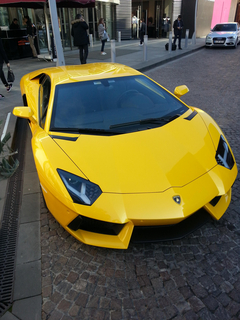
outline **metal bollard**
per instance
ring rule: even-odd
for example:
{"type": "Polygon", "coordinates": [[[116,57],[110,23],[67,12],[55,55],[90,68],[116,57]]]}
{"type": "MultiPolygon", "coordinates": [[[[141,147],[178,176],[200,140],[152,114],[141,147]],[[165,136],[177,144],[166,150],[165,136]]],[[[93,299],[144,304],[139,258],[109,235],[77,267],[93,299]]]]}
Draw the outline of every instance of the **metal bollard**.
{"type": "Polygon", "coordinates": [[[169,42],[168,51],[171,52],[172,50],[172,31],[170,31],[169,34],[169,42]]]}
{"type": "Polygon", "coordinates": [[[192,44],[195,45],[196,43],[196,33],[194,32],[192,36],[192,44]]]}
{"type": "Polygon", "coordinates": [[[121,31],[118,31],[118,42],[121,42],[121,31]]]}
{"type": "Polygon", "coordinates": [[[144,61],[147,61],[147,51],[148,39],[148,35],[144,35],[144,51],[143,49],[144,53],[144,61]]]}
{"type": "Polygon", "coordinates": [[[93,38],[92,34],[89,34],[89,39],[90,47],[93,47],[93,38]]]}
{"type": "Polygon", "coordinates": [[[110,41],[111,43],[111,62],[116,62],[116,51],[115,44],[115,40],[114,39],[110,41]]]}
{"type": "Polygon", "coordinates": [[[190,29],[186,29],[185,38],[185,48],[187,48],[188,44],[189,30],[190,29]]]}

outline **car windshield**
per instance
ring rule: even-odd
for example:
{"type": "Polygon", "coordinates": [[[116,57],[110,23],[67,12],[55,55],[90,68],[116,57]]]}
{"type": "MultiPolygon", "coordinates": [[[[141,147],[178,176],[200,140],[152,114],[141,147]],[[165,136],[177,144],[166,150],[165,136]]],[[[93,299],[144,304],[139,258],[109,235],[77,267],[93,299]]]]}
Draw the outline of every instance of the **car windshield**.
{"type": "Polygon", "coordinates": [[[213,31],[228,32],[233,32],[237,30],[236,24],[217,24],[213,29],[213,31]]]}
{"type": "Polygon", "coordinates": [[[149,129],[163,125],[173,120],[188,110],[186,106],[151,80],[144,76],[135,76],[121,77],[63,84],[56,86],[50,130],[52,131],[71,132],[77,132],[87,134],[119,134],[141,130],[149,129]]]}

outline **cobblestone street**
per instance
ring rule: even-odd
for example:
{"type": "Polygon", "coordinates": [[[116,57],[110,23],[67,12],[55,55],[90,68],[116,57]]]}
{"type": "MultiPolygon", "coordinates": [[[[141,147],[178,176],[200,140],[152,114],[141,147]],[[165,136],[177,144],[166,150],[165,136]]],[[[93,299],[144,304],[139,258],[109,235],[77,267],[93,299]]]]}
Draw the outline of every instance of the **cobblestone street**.
{"type": "MultiPolygon", "coordinates": [[[[212,319],[221,320],[240,319],[240,181],[239,174],[232,191],[232,201],[227,211],[220,221],[212,221],[182,240],[148,244],[130,244],[128,250],[115,250],[89,246],[79,242],[64,230],[48,211],[41,198],[41,237],[42,259],[42,319],[61,320],[143,319],[205,320],[212,319]]],[[[240,161],[240,113],[239,109],[240,101],[239,88],[240,46],[236,49],[221,49],[211,50],[203,49],[193,54],[149,71],[145,73],[172,92],[176,86],[186,84],[191,91],[181,99],[188,104],[202,109],[211,115],[220,126],[229,141],[239,167],[240,161]]]]}

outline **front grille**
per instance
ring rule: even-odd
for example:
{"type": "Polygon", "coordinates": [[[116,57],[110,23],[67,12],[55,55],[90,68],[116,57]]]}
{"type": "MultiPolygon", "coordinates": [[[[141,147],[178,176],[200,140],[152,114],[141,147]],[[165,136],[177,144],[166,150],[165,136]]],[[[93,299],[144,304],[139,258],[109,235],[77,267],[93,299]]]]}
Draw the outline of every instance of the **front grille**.
{"type": "Polygon", "coordinates": [[[216,44],[224,44],[226,40],[226,38],[222,37],[217,37],[213,38],[213,43],[216,44]]]}
{"type": "Polygon", "coordinates": [[[78,229],[95,233],[103,234],[108,235],[118,235],[121,231],[125,224],[123,224],[111,223],[90,218],[82,216],[79,215],[79,216],[72,221],[67,227],[76,232],[78,229]]]}
{"type": "Polygon", "coordinates": [[[132,235],[131,242],[141,243],[142,242],[156,242],[163,241],[178,240],[191,233],[195,230],[199,228],[207,222],[211,220],[210,215],[202,208],[193,214],[189,217],[177,224],[165,226],[151,226],[143,227],[135,226],[132,235]]]}

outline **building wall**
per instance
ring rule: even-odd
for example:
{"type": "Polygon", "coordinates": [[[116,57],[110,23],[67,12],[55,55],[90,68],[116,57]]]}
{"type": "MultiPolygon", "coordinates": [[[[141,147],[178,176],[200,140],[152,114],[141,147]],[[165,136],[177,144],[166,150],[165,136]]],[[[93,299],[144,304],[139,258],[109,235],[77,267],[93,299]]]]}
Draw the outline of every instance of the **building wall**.
{"type": "Polygon", "coordinates": [[[185,37],[185,33],[186,29],[189,29],[189,38],[191,38],[193,34],[195,27],[195,10],[196,0],[183,0],[182,3],[182,8],[181,12],[182,18],[184,25],[183,33],[183,37],[185,37]]]}
{"type": "MultiPolygon", "coordinates": [[[[189,28],[189,38],[191,38],[193,34],[195,27],[195,5],[197,1],[197,6],[196,29],[196,37],[205,37],[209,32],[211,28],[213,28],[216,23],[227,22],[233,22],[235,18],[236,11],[238,0],[187,0],[182,0],[181,12],[184,23],[184,27],[183,36],[185,35],[185,30],[189,28]]],[[[176,20],[176,14],[175,17],[176,20]]]]}
{"type": "Polygon", "coordinates": [[[213,1],[205,0],[198,0],[197,20],[196,23],[196,35],[197,37],[201,37],[205,36],[209,33],[211,28],[211,24],[213,12],[214,3],[213,1]]]}
{"type": "Polygon", "coordinates": [[[236,11],[237,6],[239,1],[237,0],[232,0],[232,1],[229,14],[228,22],[233,22],[235,21],[236,11]]]}
{"type": "Polygon", "coordinates": [[[213,13],[211,24],[211,28],[213,28],[217,23],[221,23],[228,22],[229,14],[232,0],[215,0],[214,4],[213,13]]]}
{"type": "MultiPolygon", "coordinates": [[[[179,14],[181,14],[182,8],[182,1],[184,0],[172,0],[173,11],[172,14],[172,21],[176,20],[179,14]]],[[[194,0],[190,0],[190,2],[192,1],[196,1],[194,0]]]]}
{"type": "Polygon", "coordinates": [[[132,36],[131,31],[131,23],[132,5],[132,1],[130,0],[121,0],[120,5],[117,5],[116,8],[116,32],[122,31],[121,32],[121,37],[123,40],[127,39],[131,39],[132,36]]]}

